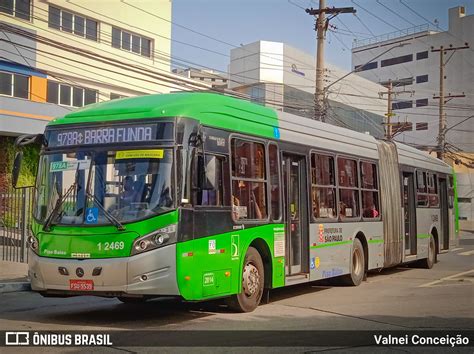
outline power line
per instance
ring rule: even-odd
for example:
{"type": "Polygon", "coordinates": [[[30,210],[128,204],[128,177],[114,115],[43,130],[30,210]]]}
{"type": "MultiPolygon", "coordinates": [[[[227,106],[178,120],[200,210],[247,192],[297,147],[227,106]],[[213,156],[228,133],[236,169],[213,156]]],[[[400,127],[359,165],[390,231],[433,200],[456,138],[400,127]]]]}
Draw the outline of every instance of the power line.
{"type": "Polygon", "coordinates": [[[398,13],[394,11],[387,6],[383,4],[380,0],[376,0],[377,3],[393,14],[400,17],[407,23],[408,23],[413,26],[416,26],[416,24],[412,22],[407,20],[407,19],[402,17],[398,15],[398,13]]]}
{"type": "Polygon", "coordinates": [[[353,0],[350,1],[365,11],[370,14],[374,17],[378,19],[380,21],[393,28],[397,30],[401,30],[395,26],[394,26],[390,23],[386,21],[380,17],[374,14],[370,11],[363,7],[359,4],[357,3],[353,0]]]}

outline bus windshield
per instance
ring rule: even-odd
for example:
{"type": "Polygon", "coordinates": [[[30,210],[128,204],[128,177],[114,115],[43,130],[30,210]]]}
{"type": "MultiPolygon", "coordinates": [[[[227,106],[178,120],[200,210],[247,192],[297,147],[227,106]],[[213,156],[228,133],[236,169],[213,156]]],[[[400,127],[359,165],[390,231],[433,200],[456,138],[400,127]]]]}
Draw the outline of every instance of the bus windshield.
{"type": "Polygon", "coordinates": [[[102,225],[111,223],[111,219],[115,219],[122,223],[142,219],[172,210],[174,206],[173,169],[173,149],[148,149],[140,150],[84,151],[46,154],[41,157],[37,187],[37,198],[34,213],[37,220],[43,222],[49,217],[59,200],[61,204],[50,223],[68,225],[77,224],[102,225]]]}

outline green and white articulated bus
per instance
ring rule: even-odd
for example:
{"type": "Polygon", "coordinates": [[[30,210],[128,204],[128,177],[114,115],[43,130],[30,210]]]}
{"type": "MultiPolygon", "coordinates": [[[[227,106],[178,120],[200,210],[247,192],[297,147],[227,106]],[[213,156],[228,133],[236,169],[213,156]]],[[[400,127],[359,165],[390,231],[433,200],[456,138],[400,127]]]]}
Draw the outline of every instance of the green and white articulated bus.
{"type": "MultiPolygon", "coordinates": [[[[45,296],[92,295],[117,298],[124,302],[135,302],[161,296],[178,296],[191,302],[226,296],[231,307],[239,311],[253,311],[260,303],[264,290],[335,277],[350,285],[359,285],[369,271],[415,261],[430,269],[436,261],[437,254],[448,250],[455,240],[453,203],[454,197],[451,168],[440,160],[406,145],[378,140],[369,135],[288,114],[227,96],[208,93],[176,93],[123,99],[92,105],[51,121],[42,135],[20,137],[17,141],[18,148],[31,142],[41,143],[29,260],[29,272],[32,288],[45,296]]],[[[15,161],[14,180],[21,169],[21,153],[15,161]]]]}

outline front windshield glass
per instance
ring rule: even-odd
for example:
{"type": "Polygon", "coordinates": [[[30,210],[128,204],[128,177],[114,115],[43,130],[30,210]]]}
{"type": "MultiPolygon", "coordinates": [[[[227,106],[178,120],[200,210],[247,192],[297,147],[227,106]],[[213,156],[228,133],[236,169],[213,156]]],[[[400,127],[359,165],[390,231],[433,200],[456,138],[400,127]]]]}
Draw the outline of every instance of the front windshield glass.
{"type": "Polygon", "coordinates": [[[173,171],[173,149],[148,149],[146,150],[131,150],[61,153],[48,154],[41,157],[38,182],[38,195],[35,210],[35,216],[41,223],[49,216],[58,200],[65,199],[52,222],[52,224],[110,224],[110,215],[121,223],[141,219],[171,210],[174,206],[173,171]]]}

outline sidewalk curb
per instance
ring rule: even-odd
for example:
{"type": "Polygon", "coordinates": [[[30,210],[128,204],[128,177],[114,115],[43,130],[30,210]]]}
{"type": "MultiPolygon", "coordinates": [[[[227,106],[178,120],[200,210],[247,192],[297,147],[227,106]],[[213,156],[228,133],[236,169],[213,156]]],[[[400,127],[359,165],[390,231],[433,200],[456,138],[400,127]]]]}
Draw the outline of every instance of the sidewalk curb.
{"type": "Polygon", "coordinates": [[[24,291],[29,291],[31,290],[31,286],[30,282],[24,281],[22,282],[6,282],[0,283],[0,294],[5,293],[17,292],[24,291]]]}

